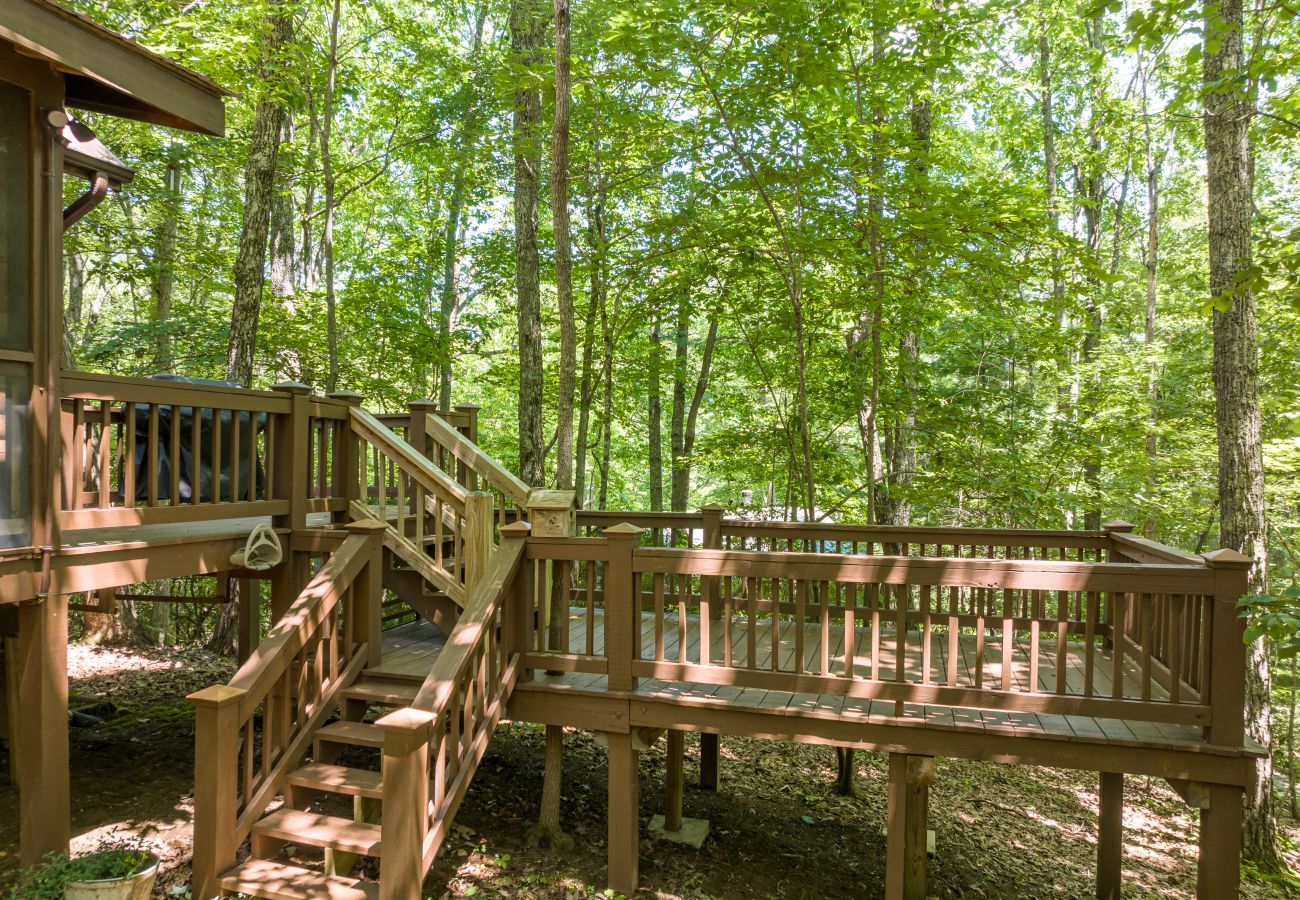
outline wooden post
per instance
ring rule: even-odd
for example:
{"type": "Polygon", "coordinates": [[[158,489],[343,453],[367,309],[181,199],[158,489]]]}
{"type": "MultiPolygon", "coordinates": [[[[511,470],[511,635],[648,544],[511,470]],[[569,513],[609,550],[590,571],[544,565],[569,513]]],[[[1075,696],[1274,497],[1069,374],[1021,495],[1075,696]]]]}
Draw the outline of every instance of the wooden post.
{"type": "Polygon", "coordinates": [[[381,848],[379,900],[410,900],[421,897],[424,845],[429,823],[429,745],[432,738],[435,719],[433,713],[404,707],[389,714],[375,722],[384,732],[382,755],[383,813],[383,842],[381,848]]]}
{"type": "MultiPolygon", "coordinates": [[[[466,425],[463,432],[470,442],[477,445],[478,441],[478,417],[480,406],[473,404],[459,404],[455,406],[455,411],[460,413],[466,417],[466,425]]],[[[477,475],[469,466],[461,464],[458,472],[461,484],[468,490],[472,491],[477,489],[477,475]]]]}
{"type": "MultiPolygon", "coordinates": [[[[566,561],[547,562],[543,583],[545,593],[541,606],[541,621],[538,625],[547,636],[546,649],[562,652],[567,649],[569,594],[571,563],[566,561]]],[[[573,537],[576,533],[576,517],[575,492],[571,490],[532,490],[528,503],[528,517],[533,529],[532,534],[538,537],[573,537]]]]}
{"type": "Polygon", "coordinates": [[[1244,641],[1245,621],[1239,615],[1236,605],[1238,600],[1249,592],[1249,573],[1254,560],[1234,550],[1222,549],[1202,555],[1215,574],[1215,585],[1210,620],[1211,628],[1209,670],[1206,680],[1209,694],[1210,723],[1205,732],[1206,741],[1239,749],[1244,744],[1246,646],[1244,641]]]}
{"type": "Polygon", "coordinates": [[[684,779],[684,732],[674,729],[667,731],[666,753],[667,757],[665,785],[665,812],[664,831],[669,832],[681,832],[682,826],[684,779]]]}
{"type": "Polygon", "coordinates": [[[1198,866],[1197,897],[1205,899],[1238,897],[1240,889],[1240,859],[1242,840],[1244,791],[1239,786],[1208,785],[1209,801],[1207,807],[1201,810],[1198,866]]]}
{"type": "Polygon", "coordinates": [[[278,417],[272,426],[275,430],[273,437],[274,453],[271,496],[290,501],[289,515],[275,517],[275,527],[297,531],[306,528],[306,512],[308,495],[310,447],[308,398],[311,392],[309,386],[293,381],[278,383],[271,389],[289,395],[290,411],[288,417],[278,417]]]}
{"type": "MultiPolygon", "coordinates": [[[[721,522],[725,508],[717,504],[710,504],[700,508],[704,523],[702,533],[702,549],[722,549],[721,522]]],[[[719,620],[721,615],[721,604],[719,600],[719,579],[715,576],[707,576],[701,579],[701,598],[709,612],[709,618],[714,621],[719,620]]],[[[701,647],[701,656],[708,652],[707,648],[701,647]]]]}
{"type": "Polygon", "coordinates": [[[367,667],[377,667],[382,663],[383,538],[387,528],[386,523],[374,519],[349,523],[347,529],[350,534],[367,536],[369,543],[369,561],[353,585],[353,612],[357,619],[355,640],[366,645],[367,667]]]}
{"type": "MultiPolygon", "coordinates": [[[[333,452],[332,486],[331,494],[334,499],[342,499],[349,502],[355,500],[362,501],[359,470],[358,441],[352,430],[351,409],[361,407],[363,400],[362,394],[349,391],[329,393],[329,399],[345,403],[349,408],[349,416],[340,422],[335,433],[337,442],[333,452]]],[[[345,503],[343,510],[332,510],[331,519],[335,524],[347,522],[352,514],[345,503]]]]}
{"type": "Polygon", "coordinates": [[[67,851],[70,837],[70,812],[67,661],[68,627],[68,596],[52,595],[19,605],[17,680],[16,694],[21,705],[16,743],[19,757],[19,803],[21,859],[24,866],[37,864],[47,853],[67,851]]]}
{"type": "Polygon", "coordinates": [[[472,492],[466,495],[465,526],[463,549],[465,556],[465,586],[467,595],[471,595],[485,573],[493,547],[494,509],[493,495],[486,492],[472,492]]]}
{"type": "Polygon", "coordinates": [[[640,624],[640,594],[634,569],[634,554],[638,546],[643,530],[626,522],[606,529],[602,533],[610,542],[610,554],[605,573],[605,645],[608,662],[607,683],[609,691],[635,691],[637,680],[632,673],[632,665],[637,652],[637,640],[640,624]]]}
{"type": "Polygon", "coordinates": [[[271,595],[271,626],[273,627],[296,600],[309,580],[309,554],[288,548],[284,560],[270,571],[271,595]]]}
{"type": "Polygon", "coordinates": [[[638,886],[639,840],[639,775],[638,764],[639,752],[635,749],[632,733],[611,733],[607,735],[608,753],[608,867],[607,886],[622,894],[635,895],[638,886]]]}
{"type": "Polygon", "coordinates": [[[241,578],[236,580],[239,606],[239,616],[237,642],[237,658],[240,664],[247,660],[260,641],[261,581],[249,578],[241,578]]]}
{"type": "Polygon", "coordinates": [[[1120,900],[1123,838],[1123,803],[1124,773],[1101,772],[1099,795],[1099,830],[1097,855],[1097,897],[1101,900],[1120,900]]]}
{"type": "Polygon", "coordinates": [[[699,787],[703,790],[714,792],[719,791],[720,735],[715,733],[701,732],[700,737],[700,772],[699,787]]]}
{"type": "Polygon", "coordinates": [[[426,416],[438,413],[437,402],[429,399],[413,401],[409,404],[410,418],[408,441],[420,455],[428,459],[441,468],[440,461],[435,458],[428,436],[426,416]]]}
{"type": "Polygon", "coordinates": [[[205,900],[220,895],[220,876],[235,864],[238,845],[235,834],[238,810],[237,773],[240,760],[240,706],[247,691],[217,684],[193,694],[188,698],[196,708],[195,737],[195,774],[192,893],[196,900],[205,900]]]}
{"type": "Polygon", "coordinates": [[[923,900],[926,896],[926,872],[928,801],[928,789],[934,778],[934,759],[930,757],[891,753],[889,761],[889,779],[887,809],[887,841],[885,895],[888,900],[923,900]]]}
{"type": "MultiPolygon", "coordinates": [[[[502,637],[507,658],[519,654],[525,654],[530,648],[531,630],[533,626],[531,616],[533,595],[532,564],[525,556],[513,584],[510,601],[507,605],[502,637]]],[[[525,521],[517,521],[501,527],[500,534],[503,546],[508,542],[525,540],[530,534],[531,526],[525,521]]],[[[527,669],[520,672],[520,681],[531,680],[527,669]]]]}

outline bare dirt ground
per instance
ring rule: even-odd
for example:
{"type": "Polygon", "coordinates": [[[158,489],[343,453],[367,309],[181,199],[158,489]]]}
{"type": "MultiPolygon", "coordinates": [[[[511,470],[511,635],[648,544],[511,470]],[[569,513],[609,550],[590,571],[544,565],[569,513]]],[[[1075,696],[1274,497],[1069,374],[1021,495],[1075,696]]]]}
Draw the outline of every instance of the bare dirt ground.
{"type": "MultiPolygon", "coordinates": [[[[700,852],[643,838],[638,898],[701,900],[705,898],[869,898],[882,896],[885,756],[858,753],[857,796],[844,798],[833,792],[834,753],[826,748],[724,737],[721,791],[715,794],[687,787],[685,815],[710,820],[713,833],[700,852]]],[[[110,834],[139,834],[154,844],[165,862],[157,897],[187,897],[192,813],[193,719],[185,694],[230,677],[231,660],[191,651],[73,648],[69,651],[75,706],[98,700],[112,704],[104,725],[72,731],[73,851],[89,851],[110,834]]],[[[1086,898],[1092,896],[1097,799],[1094,777],[1082,773],[958,761],[940,761],[931,797],[931,826],[936,831],[937,853],[930,866],[930,896],[941,898],[1086,898]]],[[[462,809],[452,837],[425,884],[429,898],[498,897],[548,900],[605,897],[605,752],[584,734],[567,735],[564,824],[577,848],[562,855],[526,846],[541,789],[542,730],[529,725],[508,725],[498,731],[462,809]]],[[[1125,897],[1194,898],[1196,820],[1159,779],[1131,778],[1126,795],[1125,897]]],[[[17,794],[8,783],[0,786],[0,886],[17,862],[17,794]]],[[[641,762],[642,826],[662,805],[664,758],[662,741],[641,762]]],[[[1281,882],[1249,881],[1242,895],[1249,898],[1300,896],[1281,882]]],[[[687,782],[694,779],[697,742],[688,737],[687,782]]],[[[1300,827],[1283,822],[1287,848],[1295,847],[1300,827]]],[[[1293,865],[1300,870],[1300,854],[1288,849],[1293,865]]]]}

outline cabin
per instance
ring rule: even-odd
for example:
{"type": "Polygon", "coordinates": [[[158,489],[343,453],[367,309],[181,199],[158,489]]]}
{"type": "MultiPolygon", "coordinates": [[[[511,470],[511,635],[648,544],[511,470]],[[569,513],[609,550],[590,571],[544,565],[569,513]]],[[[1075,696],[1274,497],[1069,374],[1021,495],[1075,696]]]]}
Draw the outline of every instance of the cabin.
{"type": "Polygon", "coordinates": [[[499,723],[518,720],[592,731],[608,749],[608,885],[627,895],[637,891],[642,809],[660,809],[665,833],[682,832],[683,745],[698,734],[704,787],[726,788],[719,741],[732,734],[889,753],[885,896],[925,897],[927,822],[944,812],[928,805],[936,758],[966,758],[1095,772],[1101,789],[1096,895],[1120,896],[1126,775],[1164,778],[1200,816],[1199,897],[1237,895],[1244,792],[1264,751],[1243,735],[1245,648],[1235,602],[1247,592],[1248,559],[1228,549],[1197,556],[1138,537],[1121,521],[1095,531],[904,528],[734,519],[714,505],[691,513],[580,510],[571,492],[530,488],[477,446],[478,408],[417,402],[400,411],[371,411],[357,394],[316,395],[299,383],[260,392],[174,379],[129,379],[73,371],[62,366],[61,234],[107,190],[131,176],[67,110],[82,109],[219,135],[223,132],[222,89],[49,0],[10,0],[0,7],[0,401],[0,613],[10,734],[21,793],[21,854],[26,864],[69,845],[67,654],[69,602],[106,612],[128,586],[182,575],[214,578],[216,599],[238,603],[241,666],[232,680],[197,692],[193,896],[415,900],[499,723]],[[639,796],[638,754],[662,739],[669,750],[663,800],[639,796]],[[64,177],[85,180],[86,195],[66,211],[61,205],[64,177]],[[315,868],[287,861],[285,845],[319,849],[315,868]],[[378,858],[378,880],[358,873],[358,856],[378,858]]]}

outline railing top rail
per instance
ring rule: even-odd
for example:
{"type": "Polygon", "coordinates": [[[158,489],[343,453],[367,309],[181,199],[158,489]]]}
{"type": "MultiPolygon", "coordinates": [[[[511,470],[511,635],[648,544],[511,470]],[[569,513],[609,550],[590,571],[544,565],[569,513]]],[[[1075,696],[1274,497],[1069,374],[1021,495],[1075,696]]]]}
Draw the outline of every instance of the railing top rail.
{"type": "Polygon", "coordinates": [[[526,508],[531,488],[496,460],[481,450],[439,415],[426,414],[426,434],[505,496],[513,500],[518,508],[526,508]]]}
{"type": "Polygon", "coordinates": [[[78,372],[65,372],[60,379],[60,393],[63,398],[116,402],[164,404],[282,413],[290,411],[290,399],[284,393],[179,382],[160,379],[134,378],[78,372]]]}
{"type": "Polygon", "coordinates": [[[466,502],[467,492],[463,487],[404,442],[399,439],[373,415],[360,407],[351,407],[352,427],[366,440],[378,446],[399,463],[409,476],[421,483],[423,487],[452,501],[462,511],[466,502]]]}
{"type": "Polygon", "coordinates": [[[327,560],[279,621],[230,680],[228,687],[247,691],[241,715],[249,715],[292,662],[315,630],[320,626],[346,590],[369,560],[371,534],[350,534],[343,542],[338,551],[327,560]]]}
{"type": "Polygon", "coordinates": [[[877,542],[892,543],[933,543],[984,546],[1037,546],[1050,543],[1083,548],[1102,548],[1106,546],[1108,532],[1037,529],[977,528],[946,526],[904,526],[793,522],[778,522],[762,520],[723,518],[721,526],[724,534],[752,536],[763,534],[778,534],[784,537],[822,537],[832,541],[837,534],[843,534],[846,541],[854,537],[860,540],[871,539],[877,542]]]}
{"type": "Polygon", "coordinates": [[[499,550],[493,554],[488,570],[468,598],[465,608],[410,707],[427,712],[437,712],[445,708],[464,673],[464,668],[472,663],[472,650],[493,626],[493,617],[503,594],[507,592],[524,558],[524,541],[503,541],[499,550]]]}
{"type": "Polygon", "coordinates": [[[1117,551],[1137,562],[1164,562],[1202,566],[1207,565],[1203,557],[1133,534],[1123,533],[1112,533],[1111,539],[1117,551]]]}
{"type": "Polygon", "coordinates": [[[644,523],[652,523],[647,527],[702,527],[704,519],[703,515],[697,512],[664,512],[601,510],[578,509],[577,514],[578,524],[596,524],[607,523],[616,524],[626,522],[633,524],[644,523]]]}
{"type": "Polygon", "coordinates": [[[1168,593],[1206,595],[1215,593],[1215,575],[1211,567],[1167,564],[1104,563],[1046,560],[1014,560],[958,558],[924,558],[872,555],[842,555],[807,553],[636,548],[633,563],[639,572],[709,576],[759,577],[869,584],[908,584],[1061,591],[1122,591],[1132,593],[1168,593]]]}

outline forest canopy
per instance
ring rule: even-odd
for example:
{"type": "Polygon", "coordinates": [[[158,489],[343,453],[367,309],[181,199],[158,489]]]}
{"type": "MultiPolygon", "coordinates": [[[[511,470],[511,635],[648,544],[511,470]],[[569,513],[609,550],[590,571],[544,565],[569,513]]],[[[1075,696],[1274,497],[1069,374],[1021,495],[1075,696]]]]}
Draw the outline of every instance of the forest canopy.
{"type": "MultiPolygon", "coordinates": [[[[575,481],[583,506],[609,508],[741,507],[743,490],[771,516],[974,526],[1083,527],[1122,517],[1157,539],[1199,551],[1219,544],[1204,116],[1202,8],[1185,2],[713,2],[587,0],[572,6],[571,84],[565,86],[571,302],[562,304],[550,197],[557,64],[549,3],[287,0],[238,3],[84,0],[73,5],[232,88],[225,139],[183,135],[85,113],[85,118],[137,177],[66,237],[67,352],[78,367],[132,376],[159,372],[360,391],[369,407],[395,409],[424,396],[481,405],[485,447],[512,465],[519,461],[520,383],[516,155],[533,171],[540,291],[542,481],[557,480],[555,436],[561,388],[575,391],[575,481]],[[239,280],[254,311],[247,361],[233,359],[231,325],[249,326],[239,280]],[[572,326],[573,384],[561,378],[565,325],[572,326]],[[541,119],[521,133],[519,104],[531,96],[541,119]],[[272,190],[255,198],[248,173],[265,172],[272,190]]],[[[1254,262],[1239,280],[1258,305],[1260,402],[1272,589],[1294,582],[1300,523],[1300,187],[1294,163],[1300,142],[1299,29],[1290,7],[1264,2],[1245,11],[1245,62],[1232,81],[1250,92],[1254,262]]]]}

